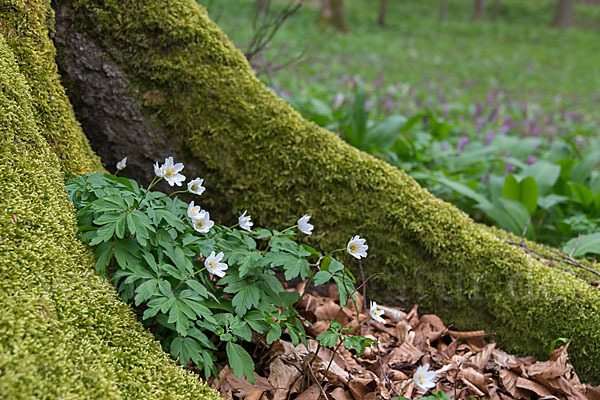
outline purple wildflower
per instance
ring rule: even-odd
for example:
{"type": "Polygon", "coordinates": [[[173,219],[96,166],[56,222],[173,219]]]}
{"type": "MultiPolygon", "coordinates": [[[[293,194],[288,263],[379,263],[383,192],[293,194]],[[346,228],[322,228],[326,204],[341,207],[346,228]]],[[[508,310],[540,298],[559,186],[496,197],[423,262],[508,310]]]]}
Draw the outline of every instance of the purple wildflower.
{"type": "Polygon", "coordinates": [[[456,151],[459,152],[461,152],[469,142],[469,138],[465,136],[462,136],[457,145],[456,151]]]}
{"type": "Polygon", "coordinates": [[[529,155],[528,157],[527,155],[526,162],[529,166],[530,165],[534,164],[536,161],[536,156],[532,155],[529,155]]]}
{"type": "Polygon", "coordinates": [[[485,140],[485,144],[486,146],[490,145],[490,144],[494,138],[495,134],[495,131],[491,129],[489,131],[488,129],[485,140]]]}

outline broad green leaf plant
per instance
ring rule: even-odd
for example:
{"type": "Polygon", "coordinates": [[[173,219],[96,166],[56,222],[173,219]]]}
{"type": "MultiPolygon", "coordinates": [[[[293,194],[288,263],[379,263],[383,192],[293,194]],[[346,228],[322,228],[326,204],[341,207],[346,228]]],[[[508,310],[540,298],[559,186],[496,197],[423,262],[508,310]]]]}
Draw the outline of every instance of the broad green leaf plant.
{"type": "MultiPolygon", "coordinates": [[[[207,379],[216,374],[217,351],[226,353],[228,362],[236,375],[254,381],[254,363],[246,348],[255,333],[264,335],[269,345],[286,334],[295,346],[301,343],[307,346],[306,322],[294,307],[304,294],[285,290],[276,273],[282,272],[286,280],[299,278],[307,281],[305,286],[336,283],[342,308],[351,300],[356,308],[355,279],[346,266],[332,256],[336,251],[347,252],[346,259],[366,257],[368,247],[360,237],[354,236],[344,248],[325,255],[309,246],[295,241],[295,228],[309,236],[313,229],[309,215],[304,215],[296,225],[283,230],[252,229],[251,217],[244,212],[235,226],[229,227],[217,224],[211,220],[209,212],[192,202],[187,204],[174,196],[179,193],[191,193],[199,196],[204,192],[203,179],[197,178],[188,182],[187,188],[168,195],[151,189],[162,179],[172,186],[181,186],[186,178],[181,173],[184,165],[168,157],[162,165],[154,164],[155,178],[146,189],[133,180],[117,176],[118,172],[126,167],[126,158],[118,163],[116,175],[96,173],[70,179],[65,183],[69,198],[75,207],[82,240],[95,248],[97,273],[109,277],[124,301],[133,303],[146,326],[150,327],[167,351],[183,365],[195,364],[207,379]]],[[[333,321],[330,334],[318,338],[325,347],[333,347],[339,342],[361,354],[373,341],[361,337],[348,335],[333,321]]]]}

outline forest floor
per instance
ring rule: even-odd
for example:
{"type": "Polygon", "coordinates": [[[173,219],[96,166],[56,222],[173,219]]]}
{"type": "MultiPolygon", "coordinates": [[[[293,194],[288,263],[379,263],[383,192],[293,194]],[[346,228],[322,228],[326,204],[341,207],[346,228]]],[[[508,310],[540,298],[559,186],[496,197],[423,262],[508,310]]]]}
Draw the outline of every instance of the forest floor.
{"type": "MultiPolygon", "coordinates": [[[[419,315],[417,305],[410,310],[382,306],[384,323],[369,318],[369,311],[362,306],[362,297],[357,294],[358,313],[351,302],[340,311],[339,300],[335,287],[331,285],[328,297],[313,293],[306,294],[298,306],[299,312],[311,324],[308,330],[316,337],[328,329],[330,321],[335,320],[348,329],[347,335],[361,335],[376,340],[378,344],[367,348],[361,356],[338,341],[331,349],[320,346],[318,340],[308,339],[308,348],[302,344],[295,346],[283,337],[269,346],[261,336],[252,337],[256,347],[253,355],[256,367],[254,384],[236,377],[227,364],[221,368],[218,378],[211,378],[208,384],[228,399],[265,400],[349,400],[405,398],[414,399],[435,395],[442,399],[567,399],[600,400],[600,388],[582,384],[568,358],[568,343],[553,343],[549,351],[549,361],[538,361],[533,357],[516,357],[503,351],[494,343],[486,340],[486,331],[461,332],[444,325],[440,318],[432,314],[419,315]],[[425,365],[435,373],[434,386],[430,391],[419,387],[414,381],[425,365]]],[[[305,290],[302,284],[294,289],[301,293],[305,290]]]]}
{"type": "MultiPolygon", "coordinates": [[[[275,36],[264,56],[276,64],[283,64],[303,53],[299,63],[260,77],[269,84],[289,90],[299,87],[317,87],[332,94],[346,90],[345,82],[354,76],[373,86],[403,85],[426,100],[442,95],[450,102],[460,105],[471,105],[484,100],[490,92],[501,91],[509,98],[540,105],[545,109],[566,109],[597,117],[600,111],[600,74],[595,73],[600,65],[600,41],[597,36],[600,25],[600,6],[581,4],[575,6],[573,28],[566,31],[550,27],[556,1],[552,0],[501,0],[498,13],[490,6],[483,22],[471,22],[472,1],[448,2],[448,18],[443,22],[439,21],[439,0],[403,1],[389,1],[386,25],[383,29],[376,25],[378,7],[375,2],[359,1],[344,2],[349,31],[345,35],[318,26],[319,12],[316,1],[306,0],[304,7],[285,22],[275,36]]],[[[254,0],[198,0],[240,49],[245,49],[252,36],[254,0]]],[[[272,0],[272,8],[276,10],[285,4],[286,0],[272,0]]],[[[404,114],[411,114],[406,110],[398,110],[404,114]]]]}

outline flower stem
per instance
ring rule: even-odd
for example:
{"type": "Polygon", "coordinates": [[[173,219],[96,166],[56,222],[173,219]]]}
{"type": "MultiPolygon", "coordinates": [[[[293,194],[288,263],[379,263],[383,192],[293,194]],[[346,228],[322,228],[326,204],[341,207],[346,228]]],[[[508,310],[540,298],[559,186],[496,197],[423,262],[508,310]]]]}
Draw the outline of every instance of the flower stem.
{"type": "Polygon", "coordinates": [[[172,193],[168,196],[169,198],[174,195],[177,194],[184,193],[188,193],[188,190],[179,190],[181,191],[176,191],[172,193]]]}
{"type": "Polygon", "coordinates": [[[192,277],[201,272],[207,269],[206,268],[206,267],[203,268],[189,275],[176,286],[172,291],[173,292],[174,292],[185,282],[192,277]]]}

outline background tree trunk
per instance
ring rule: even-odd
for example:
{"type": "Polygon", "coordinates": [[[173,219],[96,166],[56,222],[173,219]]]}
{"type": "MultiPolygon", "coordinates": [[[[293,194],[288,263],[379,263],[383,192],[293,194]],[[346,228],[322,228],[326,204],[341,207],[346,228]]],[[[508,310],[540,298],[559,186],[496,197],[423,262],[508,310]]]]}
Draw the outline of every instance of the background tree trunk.
{"type": "Polygon", "coordinates": [[[474,0],[474,9],[472,19],[476,21],[480,21],[483,20],[485,12],[485,0],[474,0]]]}
{"type": "Polygon", "coordinates": [[[380,5],[377,23],[380,27],[384,27],[386,23],[385,24],[386,19],[387,11],[388,0],[380,0],[380,5]]]}
{"type": "Polygon", "coordinates": [[[332,26],[337,30],[341,32],[347,32],[347,26],[344,14],[343,0],[321,0],[321,21],[328,25],[332,26]]]}
{"type": "Polygon", "coordinates": [[[448,5],[447,0],[440,0],[440,10],[439,17],[440,21],[445,21],[447,17],[447,13],[448,5]]]}
{"type": "Polygon", "coordinates": [[[554,19],[552,25],[558,28],[565,29],[570,27],[572,22],[572,16],[573,12],[574,0],[557,0],[554,19]]]}
{"type": "Polygon", "coordinates": [[[501,5],[500,4],[500,0],[494,0],[493,13],[493,19],[496,20],[499,18],[500,14],[500,9],[501,5]]]}
{"type": "Polygon", "coordinates": [[[262,13],[264,13],[268,11],[270,4],[270,0],[256,0],[255,7],[257,12],[262,13]]]}

